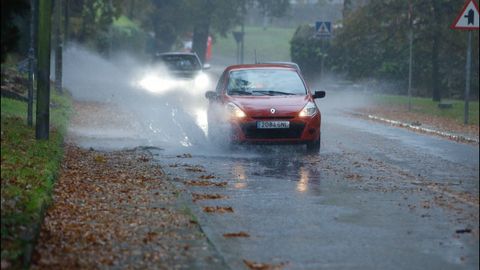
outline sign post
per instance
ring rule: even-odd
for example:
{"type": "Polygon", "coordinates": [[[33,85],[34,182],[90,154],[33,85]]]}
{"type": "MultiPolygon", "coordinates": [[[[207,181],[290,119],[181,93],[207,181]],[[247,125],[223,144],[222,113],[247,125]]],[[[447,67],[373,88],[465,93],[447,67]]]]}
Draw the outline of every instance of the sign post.
{"type": "Polygon", "coordinates": [[[411,109],[411,99],[412,79],[412,72],[413,52],[413,6],[411,0],[409,2],[409,9],[408,13],[409,23],[409,67],[408,88],[408,110],[410,113],[411,109]]]}
{"type": "Polygon", "coordinates": [[[464,98],[465,102],[464,109],[464,124],[468,124],[469,110],[470,79],[471,75],[471,42],[472,30],[479,30],[479,9],[477,3],[473,0],[468,0],[465,4],[463,8],[451,26],[451,29],[456,30],[467,30],[468,32],[467,42],[466,77],[465,91],[464,98]]]}
{"type": "Polygon", "coordinates": [[[323,39],[332,37],[331,36],[331,32],[332,32],[331,26],[331,22],[329,21],[316,21],[315,26],[315,32],[314,36],[315,38],[319,38],[321,41],[321,51],[322,53],[321,62],[320,79],[323,80],[324,67],[325,49],[324,43],[323,39]]]}

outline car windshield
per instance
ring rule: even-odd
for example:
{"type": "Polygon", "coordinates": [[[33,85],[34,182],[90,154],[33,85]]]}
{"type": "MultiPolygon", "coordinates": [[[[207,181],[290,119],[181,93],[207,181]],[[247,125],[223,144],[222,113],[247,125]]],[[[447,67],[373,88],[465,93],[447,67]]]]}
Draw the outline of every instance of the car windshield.
{"type": "Polygon", "coordinates": [[[279,69],[250,69],[246,70],[239,70],[230,72],[227,93],[230,95],[306,95],[306,89],[304,84],[297,72],[291,70],[279,69]]]}
{"type": "Polygon", "coordinates": [[[197,70],[201,69],[200,63],[198,61],[197,57],[194,55],[162,55],[156,60],[158,60],[166,65],[169,69],[181,71],[188,71],[197,70]]]}

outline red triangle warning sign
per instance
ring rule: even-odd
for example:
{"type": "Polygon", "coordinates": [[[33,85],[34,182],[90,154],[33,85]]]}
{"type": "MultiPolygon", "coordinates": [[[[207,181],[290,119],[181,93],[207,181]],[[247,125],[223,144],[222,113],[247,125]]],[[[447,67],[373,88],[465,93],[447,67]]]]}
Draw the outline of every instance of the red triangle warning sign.
{"type": "Polygon", "coordinates": [[[451,26],[452,29],[463,30],[478,30],[479,28],[480,17],[479,16],[479,9],[477,3],[473,0],[468,0],[465,4],[462,10],[455,20],[453,24],[451,26]]]}

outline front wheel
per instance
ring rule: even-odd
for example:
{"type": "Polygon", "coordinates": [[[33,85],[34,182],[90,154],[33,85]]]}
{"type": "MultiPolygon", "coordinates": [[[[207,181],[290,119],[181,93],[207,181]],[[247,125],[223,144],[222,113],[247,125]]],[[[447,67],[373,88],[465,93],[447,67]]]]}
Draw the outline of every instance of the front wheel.
{"type": "Polygon", "coordinates": [[[318,139],[312,142],[308,142],[306,145],[307,151],[309,153],[318,153],[320,151],[320,147],[321,143],[320,136],[318,139]]]}

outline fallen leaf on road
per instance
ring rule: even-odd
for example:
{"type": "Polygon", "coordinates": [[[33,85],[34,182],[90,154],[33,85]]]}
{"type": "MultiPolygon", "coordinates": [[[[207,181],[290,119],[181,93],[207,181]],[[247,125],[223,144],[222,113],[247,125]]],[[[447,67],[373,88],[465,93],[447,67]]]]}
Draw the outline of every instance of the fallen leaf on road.
{"type": "Polygon", "coordinates": [[[144,238],[143,241],[145,243],[151,242],[153,240],[158,236],[158,233],[154,232],[148,232],[144,238]]]}
{"type": "Polygon", "coordinates": [[[357,174],[350,174],[345,177],[348,179],[355,180],[359,180],[363,177],[361,175],[357,174]]]}
{"type": "Polygon", "coordinates": [[[138,159],[143,162],[147,162],[151,159],[147,157],[148,156],[143,155],[138,158],[138,159]]]}
{"type": "Polygon", "coordinates": [[[284,268],[288,263],[289,262],[283,262],[279,264],[271,264],[261,263],[250,261],[244,259],[243,261],[247,266],[249,269],[254,270],[279,270],[284,268]]]}
{"type": "Polygon", "coordinates": [[[226,233],[222,235],[227,238],[244,237],[250,237],[250,235],[248,233],[241,231],[237,233],[226,233]]]}
{"type": "Polygon", "coordinates": [[[192,193],[193,201],[194,202],[198,201],[199,200],[208,200],[221,199],[228,198],[227,196],[218,194],[206,194],[192,193]]]}
{"type": "Polygon", "coordinates": [[[458,229],[460,230],[456,230],[456,232],[457,234],[470,233],[472,232],[471,229],[458,229]]]}
{"type": "Polygon", "coordinates": [[[210,186],[225,187],[227,184],[227,182],[220,182],[202,181],[197,181],[191,180],[193,181],[185,181],[184,184],[192,186],[210,186]]]}
{"type": "Polygon", "coordinates": [[[205,170],[203,168],[199,167],[189,167],[185,168],[186,171],[195,172],[205,172],[205,170]]]}
{"type": "Polygon", "coordinates": [[[204,212],[211,213],[230,213],[234,212],[232,207],[223,207],[215,206],[213,207],[204,207],[203,210],[204,212]]]}
{"type": "Polygon", "coordinates": [[[106,158],[102,155],[96,155],[94,158],[95,162],[100,163],[104,163],[106,162],[106,158]]]}

